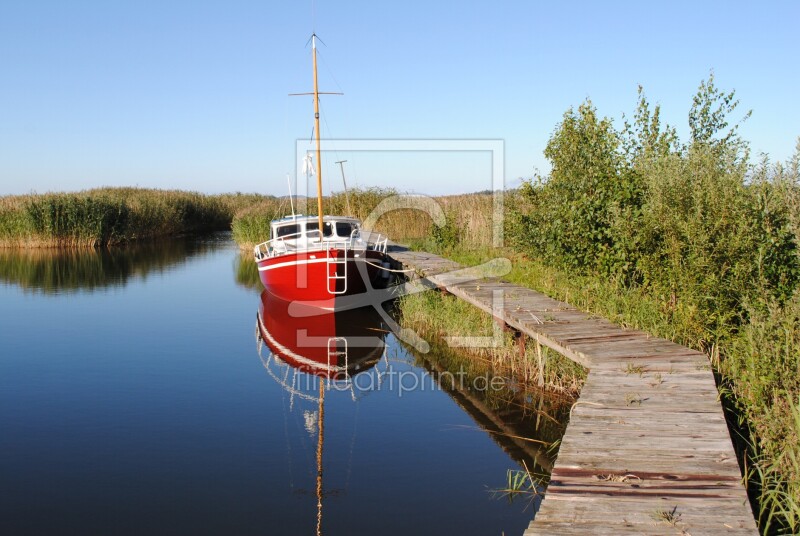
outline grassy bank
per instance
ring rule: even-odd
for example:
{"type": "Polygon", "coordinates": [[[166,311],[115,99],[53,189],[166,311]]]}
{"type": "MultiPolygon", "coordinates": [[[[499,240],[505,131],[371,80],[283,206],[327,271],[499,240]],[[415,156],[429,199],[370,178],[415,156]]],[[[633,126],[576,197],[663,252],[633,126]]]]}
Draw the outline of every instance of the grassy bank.
{"type": "MultiPolygon", "coordinates": [[[[726,409],[737,428],[733,440],[747,459],[748,490],[755,505],[762,531],[771,534],[796,534],[800,512],[800,380],[800,294],[796,293],[788,302],[763,314],[751,315],[745,323],[723,334],[700,333],[695,310],[678,311],[666,300],[642,287],[633,287],[603,276],[588,274],[576,274],[513,251],[468,250],[461,248],[438,251],[463,264],[476,264],[500,255],[512,258],[513,270],[504,279],[528,287],[625,326],[643,330],[705,352],[711,365],[720,378],[719,389],[726,409]]],[[[424,245],[429,251],[436,246],[429,241],[424,245]]]]}
{"type": "Polygon", "coordinates": [[[441,347],[448,347],[450,352],[460,358],[457,366],[477,375],[489,371],[493,375],[514,381],[523,397],[528,393],[537,399],[543,389],[571,400],[576,400],[586,373],[585,369],[545,347],[537,347],[535,343],[527,343],[522,354],[514,335],[498,327],[489,315],[458,298],[438,292],[426,292],[400,297],[398,305],[401,314],[403,327],[411,328],[427,340],[431,340],[441,347]],[[449,337],[485,337],[484,346],[451,347],[447,342],[449,337]]]}
{"type": "Polygon", "coordinates": [[[454,348],[442,338],[456,334],[492,337],[494,328],[485,315],[462,301],[441,293],[428,292],[403,297],[398,307],[402,327],[413,329],[430,343],[430,351],[424,354],[411,352],[417,365],[426,368],[433,377],[515,460],[540,478],[538,484],[545,484],[548,480],[580,381],[568,383],[562,379],[572,374],[583,375],[582,371],[557,356],[545,356],[545,376],[551,379],[544,390],[537,385],[538,367],[532,352],[520,357],[512,336],[501,332],[496,348],[454,348]],[[558,369],[561,365],[568,367],[568,371],[558,369]],[[552,392],[554,387],[558,389],[558,395],[552,392]]]}
{"type": "Polygon", "coordinates": [[[228,229],[235,213],[266,198],[258,195],[240,194],[206,195],[194,192],[129,188],[101,188],[72,193],[52,193],[37,195],[8,196],[0,198],[0,247],[91,247],[113,245],[150,238],[228,229]]]}

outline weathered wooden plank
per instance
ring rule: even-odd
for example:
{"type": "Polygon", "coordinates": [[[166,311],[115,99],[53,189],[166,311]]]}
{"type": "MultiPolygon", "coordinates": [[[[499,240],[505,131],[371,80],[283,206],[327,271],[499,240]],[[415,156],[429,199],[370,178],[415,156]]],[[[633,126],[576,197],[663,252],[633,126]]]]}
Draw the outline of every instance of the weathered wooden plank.
{"type": "Polygon", "coordinates": [[[706,355],[644,332],[623,327],[532,290],[463,270],[458,264],[427,252],[392,251],[392,256],[407,268],[413,268],[435,286],[443,289],[499,319],[538,342],[591,369],[578,402],[574,405],[543,505],[525,534],[617,534],[757,534],[714,380],[706,355]]]}

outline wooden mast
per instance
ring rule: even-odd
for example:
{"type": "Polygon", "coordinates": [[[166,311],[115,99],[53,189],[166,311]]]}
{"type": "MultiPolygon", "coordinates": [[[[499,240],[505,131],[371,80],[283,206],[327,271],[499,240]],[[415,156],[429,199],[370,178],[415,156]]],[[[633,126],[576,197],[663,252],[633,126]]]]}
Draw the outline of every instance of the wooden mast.
{"type": "Polygon", "coordinates": [[[320,127],[319,114],[319,96],[317,70],[316,41],[316,35],[312,33],[313,80],[314,90],[315,135],[316,141],[317,169],[317,196],[318,218],[320,237],[320,241],[322,241],[323,233],[323,218],[322,195],[322,175],[321,152],[320,127]]]}

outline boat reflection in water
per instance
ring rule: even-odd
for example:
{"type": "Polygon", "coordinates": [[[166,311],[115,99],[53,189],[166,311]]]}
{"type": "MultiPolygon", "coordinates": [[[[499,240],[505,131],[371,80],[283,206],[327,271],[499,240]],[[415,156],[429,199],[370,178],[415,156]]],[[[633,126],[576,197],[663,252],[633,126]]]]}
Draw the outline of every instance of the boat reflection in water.
{"type": "Polygon", "coordinates": [[[336,312],[305,306],[298,302],[291,303],[278,298],[268,291],[263,291],[257,317],[257,338],[270,349],[269,355],[259,352],[268,371],[275,372],[280,368],[285,375],[288,371],[296,383],[298,371],[337,383],[337,388],[352,382],[353,376],[375,366],[384,353],[387,329],[378,313],[371,307],[336,312]]]}
{"type": "MultiPolygon", "coordinates": [[[[266,370],[290,395],[290,409],[296,398],[317,403],[316,412],[304,411],[306,430],[317,435],[316,461],[317,534],[322,535],[322,501],[325,495],[323,488],[324,401],[327,390],[349,391],[354,401],[357,397],[354,381],[355,375],[373,369],[385,355],[385,337],[387,330],[380,316],[372,307],[336,312],[304,306],[298,302],[291,303],[280,299],[266,290],[261,293],[261,300],[257,316],[256,334],[258,353],[266,370]]],[[[379,387],[381,376],[376,370],[371,386],[379,387]]],[[[369,390],[358,389],[363,394],[369,390]]]]}

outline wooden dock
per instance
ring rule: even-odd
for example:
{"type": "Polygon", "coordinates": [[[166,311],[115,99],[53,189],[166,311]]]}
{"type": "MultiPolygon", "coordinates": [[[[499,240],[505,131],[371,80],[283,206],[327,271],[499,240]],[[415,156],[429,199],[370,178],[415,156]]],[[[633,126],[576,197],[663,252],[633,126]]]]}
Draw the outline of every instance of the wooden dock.
{"type": "Polygon", "coordinates": [[[413,269],[428,282],[451,293],[484,310],[530,338],[589,368],[588,377],[570,419],[542,506],[524,535],[582,534],[652,534],[677,535],[758,534],[709,363],[704,354],[637,330],[627,329],[526,288],[494,278],[480,279],[452,271],[461,268],[458,264],[438,256],[395,247],[389,254],[407,269],[413,269]]]}

